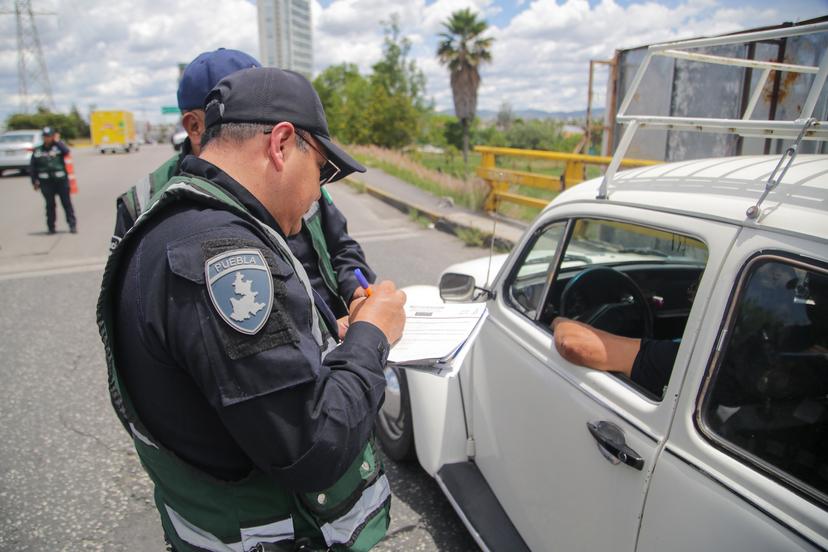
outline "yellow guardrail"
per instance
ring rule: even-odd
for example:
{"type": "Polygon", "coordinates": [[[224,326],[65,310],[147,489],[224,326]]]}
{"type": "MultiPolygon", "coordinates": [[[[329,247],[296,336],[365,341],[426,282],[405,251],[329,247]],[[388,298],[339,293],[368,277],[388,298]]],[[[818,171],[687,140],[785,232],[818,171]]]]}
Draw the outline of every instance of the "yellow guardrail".
{"type": "MultiPolygon", "coordinates": [[[[584,181],[586,165],[607,165],[612,161],[612,157],[546,151],[484,146],[475,146],[474,150],[483,156],[476,173],[491,187],[483,208],[488,211],[496,211],[499,202],[504,201],[539,208],[544,208],[549,201],[522,195],[509,191],[510,186],[515,184],[554,191],[560,191],[584,181]],[[565,162],[564,173],[559,177],[497,167],[496,156],[504,156],[565,162]]],[[[620,165],[626,167],[649,166],[659,164],[658,161],[631,159],[623,159],[620,165]]]]}

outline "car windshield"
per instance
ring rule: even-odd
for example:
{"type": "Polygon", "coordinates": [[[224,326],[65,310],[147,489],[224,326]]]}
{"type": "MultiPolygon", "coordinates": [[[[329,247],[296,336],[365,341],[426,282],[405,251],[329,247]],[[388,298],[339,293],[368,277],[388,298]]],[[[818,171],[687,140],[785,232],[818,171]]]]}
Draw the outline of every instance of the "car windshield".
{"type": "Polygon", "coordinates": [[[665,231],[647,228],[620,222],[583,219],[576,224],[572,238],[563,260],[562,269],[581,268],[585,265],[596,264],[618,265],[628,263],[689,263],[694,264],[705,263],[707,259],[707,248],[699,241],[689,237],[665,231]]]}
{"type": "Polygon", "coordinates": [[[0,143],[4,144],[34,142],[36,135],[32,134],[18,134],[5,134],[0,137],[0,143]]]}

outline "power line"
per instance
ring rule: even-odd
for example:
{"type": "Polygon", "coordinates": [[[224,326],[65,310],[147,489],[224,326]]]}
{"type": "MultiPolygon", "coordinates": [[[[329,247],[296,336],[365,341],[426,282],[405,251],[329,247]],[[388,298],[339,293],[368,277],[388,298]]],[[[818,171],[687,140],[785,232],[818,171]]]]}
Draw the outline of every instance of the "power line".
{"type": "Polygon", "coordinates": [[[31,0],[15,0],[13,10],[0,10],[0,14],[14,14],[16,18],[16,26],[18,54],[18,83],[20,107],[22,112],[29,112],[31,108],[45,107],[51,110],[55,108],[50,80],[35,21],[35,16],[50,15],[57,15],[53,12],[33,12],[31,0]]]}

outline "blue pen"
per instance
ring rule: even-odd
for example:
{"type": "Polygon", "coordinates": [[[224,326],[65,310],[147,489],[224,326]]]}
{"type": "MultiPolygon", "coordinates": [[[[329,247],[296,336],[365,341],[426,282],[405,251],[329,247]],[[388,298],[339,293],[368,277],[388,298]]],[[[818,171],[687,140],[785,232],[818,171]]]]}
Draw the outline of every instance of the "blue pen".
{"type": "Polygon", "coordinates": [[[362,288],[365,289],[367,298],[371,296],[372,292],[370,285],[367,279],[362,272],[360,268],[355,268],[354,271],[355,276],[359,283],[362,288]]]}

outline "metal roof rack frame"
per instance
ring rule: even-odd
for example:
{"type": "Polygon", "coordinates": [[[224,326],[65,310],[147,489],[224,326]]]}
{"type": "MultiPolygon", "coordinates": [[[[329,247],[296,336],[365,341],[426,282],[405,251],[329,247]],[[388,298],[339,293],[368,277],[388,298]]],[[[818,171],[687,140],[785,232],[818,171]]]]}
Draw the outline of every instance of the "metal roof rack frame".
{"type": "Polygon", "coordinates": [[[828,75],[828,51],[823,53],[819,66],[807,66],[713,55],[687,51],[696,48],[747,43],[828,31],[828,21],[813,24],[722,36],[664,43],[650,46],[630,85],[615,120],[622,125],[627,125],[601,183],[596,199],[608,199],[609,186],[638,129],[661,129],[733,134],[746,137],[797,139],[797,145],[802,140],[828,140],[828,121],[813,120],[812,115],[828,75]],[[759,69],[763,70],[750,97],[746,110],[741,119],[729,119],[665,116],[629,115],[625,114],[636,94],[653,56],[662,56],[713,64],[759,69]],[[770,74],[773,70],[811,74],[815,75],[799,118],[791,121],[750,120],[770,74]]]}

